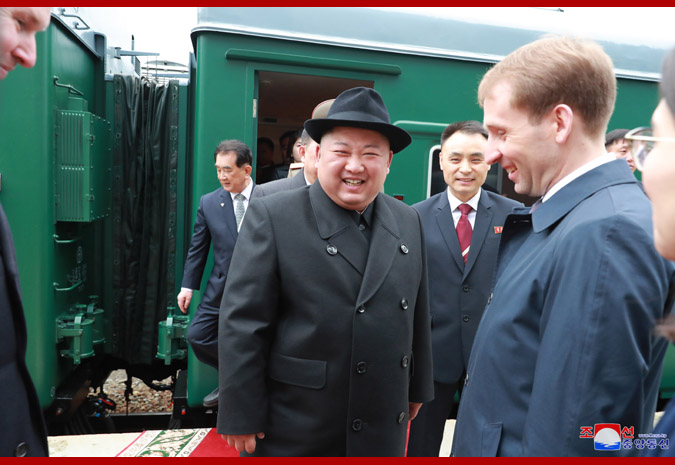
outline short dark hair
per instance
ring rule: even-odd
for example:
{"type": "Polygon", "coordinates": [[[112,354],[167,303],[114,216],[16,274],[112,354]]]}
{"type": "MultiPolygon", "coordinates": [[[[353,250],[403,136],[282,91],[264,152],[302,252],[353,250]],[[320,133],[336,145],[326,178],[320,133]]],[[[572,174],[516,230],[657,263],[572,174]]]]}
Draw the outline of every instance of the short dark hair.
{"type": "Polygon", "coordinates": [[[219,143],[214,152],[214,161],[216,161],[218,155],[229,152],[236,152],[236,165],[241,168],[243,166],[247,164],[252,166],[252,154],[250,148],[244,143],[238,140],[231,139],[233,140],[225,140],[219,143]]]}
{"type": "Polygon", "coordinates": [[[630,131],[627,129],[614,129],[606,134],[605,139],[605,148],[617,141],[624,139],[626,134],[630,131]]]}
{"type": "Polygon", "coordinates": [[[274,144],[272,140],[266,137],[259,137],[257,140],[257,144],[258,146],[262,145],[266,145],[271,149],[269,150],[274,151],[274,144]]]}
{"type": "Polygon", "coordinates": [[[480,122],[473,120],[468,120],[466,121],[461,121],[450,124],[443,131],[441,137],[441,145],[443,145],[447,139],[457,132],[461,132],[469,135],[478,134],[482,135],[487,141],[488,137],[487,131],[480,122]]]}
{"type": "Polygon", "coordinates": [[[669,52],[664,61],[662,69],[662,79],[660,85],[661,93],[671,113],[675,116],[675,48],[669,52]]]}

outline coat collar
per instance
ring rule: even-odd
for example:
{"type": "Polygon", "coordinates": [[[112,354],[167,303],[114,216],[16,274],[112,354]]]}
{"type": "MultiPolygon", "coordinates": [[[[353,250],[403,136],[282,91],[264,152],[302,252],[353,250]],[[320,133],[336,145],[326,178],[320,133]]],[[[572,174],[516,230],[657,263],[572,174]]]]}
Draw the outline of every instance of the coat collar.
{"type": "Polygon", "coordinates": [[[538,233],[548,228],[562,218],[584,200],[600,190],[614,185],[638,183],[624,160],[616,160],[604,164],[584,174],[567,185],[545,202],[540,205],[532,214],[533,232],[538,233]]]}
{"type": "Polygon", "coordinates": [[[338,253],[342,256],[363,275],[361,286],[357,300],[362,303],[368,301],[380,287],[386,276],[401,245],[400,235],[398,225],[392,212],[384,198],[385,194],[379,193],[370,208],[374,208],[370,245],[358,228],[348,212],[337,205],[325,193],[317,180],[309,189],[310,202],[315,216],[320,237],[336,247],[338,253]]]}

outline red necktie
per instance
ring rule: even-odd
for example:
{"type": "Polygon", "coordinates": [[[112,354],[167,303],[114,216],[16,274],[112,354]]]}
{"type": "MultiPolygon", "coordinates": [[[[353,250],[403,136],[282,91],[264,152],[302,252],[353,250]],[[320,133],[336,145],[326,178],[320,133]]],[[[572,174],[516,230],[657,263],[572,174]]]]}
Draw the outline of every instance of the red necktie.
{"type": "Polygon", "coordinates": [[[460,209],[461,215],[456,227],[457,234],[463,259],[466,264],[470,247],[472,235],[472,229],[468,218],[468,214],[473,208],[468,204],[460,204],[458,208],[460,209]]]}

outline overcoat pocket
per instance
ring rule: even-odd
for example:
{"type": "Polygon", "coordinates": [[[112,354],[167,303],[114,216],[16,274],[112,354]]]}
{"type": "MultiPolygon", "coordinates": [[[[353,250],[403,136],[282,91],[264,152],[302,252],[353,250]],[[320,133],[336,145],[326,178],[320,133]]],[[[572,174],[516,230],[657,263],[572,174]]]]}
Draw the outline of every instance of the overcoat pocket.
{"type": "Polygon", "coordinates": [[[292,357],[272,352],[268,364],[268,376],[276,381],[297,386],[314,389],[322,389],[326,383],[326,375],[327,361],[304,359],[292,357]]]}

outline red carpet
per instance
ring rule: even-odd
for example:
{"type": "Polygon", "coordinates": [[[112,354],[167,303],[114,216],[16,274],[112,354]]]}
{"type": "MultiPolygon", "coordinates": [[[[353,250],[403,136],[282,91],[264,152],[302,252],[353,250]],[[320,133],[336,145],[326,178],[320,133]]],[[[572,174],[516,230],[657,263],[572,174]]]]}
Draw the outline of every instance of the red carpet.
{"type": "Polygon", "coordinates": [[[150,456],[171,457],[238,457],[239,455],[234,448],[230,447],[216,432],[215,428],[206,428],[202,429],[165,430],[157,431],[145,431],[116,456],[121,457],[146,457],[150,456]]]}

